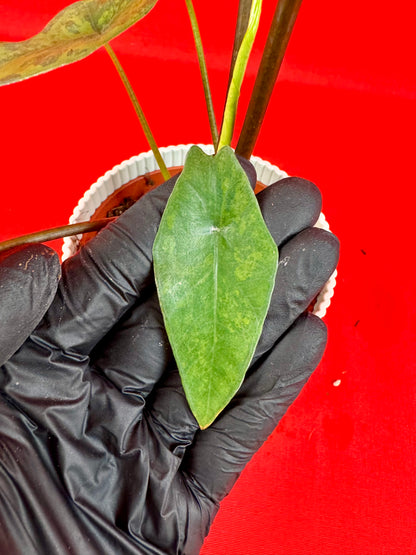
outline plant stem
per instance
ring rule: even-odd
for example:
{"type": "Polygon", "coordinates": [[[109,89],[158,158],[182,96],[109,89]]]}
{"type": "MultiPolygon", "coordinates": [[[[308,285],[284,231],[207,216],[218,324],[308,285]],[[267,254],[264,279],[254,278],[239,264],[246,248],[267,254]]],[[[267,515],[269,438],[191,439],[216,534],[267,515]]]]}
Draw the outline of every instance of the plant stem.
{"type": "MultiPolygon", "coordinates": [[[[233,75],[235,64],[239,50],[248,26],[249,19],[252,0],[240,0],[239,3],[237,19],[234,40],[233,48],[230,66],[229,74],[229,78],[227,88],[227,93],[226,98],[227,98],[229,90],[233,75]]],[[[221,131],[223,127],[223,122],[222,120],[221,131]]],[[[224,119],[224,113],[223,115],[223,121],[224,119]]]]}
{"type": "Polygon", "coordinates": [[[218,132],[213,105],[207,70],[205,58],[198,24],[192,0],[185,0],[186,5],[191,24],[200,70],[203,86],[210,127],[214,148],[217,149],[218,141],[218,132]]]}
{"type": "Polygon", "coordinates": [[[47,242],[55,239],[59,239],[63,237],[96,231],[100,230],[109,223],[116,220],[118,218],[114,217],[92,221],[77,223],[48,229],[0,242],[0,252],[2,252],[12,248],[26,244],[47,242]]]}
{"type": "Polygon", "coordinates": [[[240,0],[239,4],[236,27],[233,49],[230,71],[230,83],[232,78],[232,73],[234,69],[239,50],[248,27],[250,14],[251,10],[252,0],[240,0]]]}
{"type": "Polygon", "coordinates": [[[250,101],[238,143],[235,152],[249,160],[260,131],[265,114],[282,62],[296,19],[302,0],[279,0],[270,29],[250,101]]]}
{"type": "Polygon", "coordinates": [[[115,53],[109,43],[105,43],[105,48],[111,59],[118,73],[129,96],[139,120],[144,133],[157,162],[164,179],[167,180],[171,177],[169,172],[161,155],[142,109],[131,85],[115,53]]]}
{"type": "Polygon", "coordinates": [[[234,127],[239,96],[244,75],[248,60],[256,34],[258,28],[262,4],[262,0],[253,0],[252,2],[247,30],[242,41],[236,60],[234,68],[233,74],[228,93],[224,113],[223,125],[219,142],[218,150],[224,146],[231,144],[234,127]]]}

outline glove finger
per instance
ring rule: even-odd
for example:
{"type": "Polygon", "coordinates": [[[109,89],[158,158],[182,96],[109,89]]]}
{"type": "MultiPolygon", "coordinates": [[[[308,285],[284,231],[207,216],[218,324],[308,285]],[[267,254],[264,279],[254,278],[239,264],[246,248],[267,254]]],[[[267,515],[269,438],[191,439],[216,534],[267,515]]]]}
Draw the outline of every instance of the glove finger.
{"type": "Polygon", "coordinates": [[[333,234],[318,228],[307,228],[285,243],[280,250],[279,265],[275,285],[268,312],[253,360],[255,361],[272,347],[275,342],[306,309],[321,290],[335,269],[339,258],[339,241],[333,234]]]}
{"type": "Polygon", "coordinates": [[[255,189],[257,182],[257,174],[255,169],[253,165],[250,161],[243,157],[237,154],[236,156],[240,164],[247,176],[249,180],[251,186],[253,190],[255,189]]]}
{"type": "Polygon", "coordinates": [[[0,258],[0,366],[4,363],[23,343],[38,324],[54,298],[60,276],[60,265],[58,255],[51,249],[41,244],[35,244],[29,246],[5,252],[0,258]]]}
{"type": "Polygon", "coordinates": [[[290,177],[281,180],[263,190],[256,196],[264,219],[268,228],[276,243],[279,246],[300,231],[315,224],[319,217],[322,204],[321,194],[318,188],[311,182],[302,178],[290,177]]]}
{"type": "Polygon", "coordinates": [[[297,396],[322,357],[326,342],[326,326],[320,319],[310,314],[301,316],[279,342],[262,360],[247,378],[239,392],[230,405],[211,427],[197,433],[193,446],[189,448],[183,461],[182,468],[185,478],[200,491],[217,503],[228,493],[246,464],[267,438],[273,430],[297,396]]]}

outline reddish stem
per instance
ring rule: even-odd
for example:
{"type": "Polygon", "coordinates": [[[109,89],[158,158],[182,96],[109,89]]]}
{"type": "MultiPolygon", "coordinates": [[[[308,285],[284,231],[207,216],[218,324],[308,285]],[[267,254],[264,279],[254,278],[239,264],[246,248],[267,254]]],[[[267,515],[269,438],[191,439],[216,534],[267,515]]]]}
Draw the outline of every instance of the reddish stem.
{"type": "Polygon", "coordinates": [[[48,229],[0,242],[0,252],[2,252],[12,248],[26,244],[36,243],[40,243],[62,238],[68,236],[76,235],[100,230],[101,229],[111,222],[118,218],[114,217],[112,218],[107,218],[94,221],[77,223],[48,229]]]}

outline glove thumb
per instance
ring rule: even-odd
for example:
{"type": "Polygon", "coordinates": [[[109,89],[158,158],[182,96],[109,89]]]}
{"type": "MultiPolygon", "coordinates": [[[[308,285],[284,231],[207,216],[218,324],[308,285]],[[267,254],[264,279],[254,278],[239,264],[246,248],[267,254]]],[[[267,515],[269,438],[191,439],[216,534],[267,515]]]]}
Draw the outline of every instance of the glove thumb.
{"type": "Polygon", "coordinates": [[[5,252],[0,258],[0,365],[4,364],[10,357],[23,343],[41,320],[55,295],[60,275],[60,264],[57,254],[51,249],[39,243],[5,252]]]}

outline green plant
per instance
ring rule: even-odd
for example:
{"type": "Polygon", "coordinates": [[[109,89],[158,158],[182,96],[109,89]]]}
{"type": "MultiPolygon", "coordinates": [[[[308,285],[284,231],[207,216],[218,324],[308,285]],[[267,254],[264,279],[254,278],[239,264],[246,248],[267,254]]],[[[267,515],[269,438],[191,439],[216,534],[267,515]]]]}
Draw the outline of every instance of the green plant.
{"type": "MultiPolygon", "coordinates": [[[[278,257],[277,249],[265,225],[249,182],[231,147],[239,95],[247,63],[259,23],[262,0],[240,0],[228,89],[220,133],[218,134],[200,34],[192,0],[185,0],[193,31],[204,88],[209,123],[216,154],[210,158],[196,147],[192,148],[166,207],[154,246],[154,263],[156,282],[166,327],[190,406],[201,428],[209,426],[234,395],[241,384],[254,352],[268,308],[276,274],[278,257]]],[[[0,84],[9,84],[81,59],[103,46],[111,57],[132,102],[165,179],[170,178],[146,119],[121,65],[109,42],[148,13],[158,0],[80,0],[63,9],[36,37],[19,43],[0,43],[0,84]]],[[[277,6],[246,118],[236,151],[246,158],[250,158],[300,4],[302,0],[280,0],[277,6]]],[[[79,224],[76,230],[68,226],[53,231],[54,237],[87,231],[79,224]]],[[[26,236],[21,242],[52,239],[47,232],[41,236],[26,236]]],[[[17,243],[8,241],[2,247],[7,248],[17,243]]]]}

